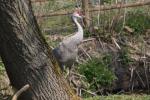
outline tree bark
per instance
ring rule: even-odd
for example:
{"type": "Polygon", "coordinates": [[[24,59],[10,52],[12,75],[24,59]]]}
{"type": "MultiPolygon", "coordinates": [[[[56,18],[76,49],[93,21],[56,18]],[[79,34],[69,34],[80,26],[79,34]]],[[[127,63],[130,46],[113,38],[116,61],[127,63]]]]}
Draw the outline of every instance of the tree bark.
{"type": "Polygon", "coordinates": [[[41,31],[40,31],[32,11],[31,2],[28,0],[0,0],[0,16],[1,14],[0,23],[0,57],[1,55],[3,61],[9,78],[12,86],[18,90],[25,85],[28,84],[30,85],[30,88],[21,95],[19,96],[19,100],[79,100],[78,96],[76,96],[63,77],[61,73],[57,63],[54,58],[49,47],[45,40],[41,34],[41,31]]]}
{"type": "Polygon", "coordinates": [[[90,25],[90,21],[89,18],[90,20],[90,15],[89,8],[90,10],[89,4],[89,0],[82,0],[82,8],[85,16],[84,21],[86,27],[88,28],[90,25]]]}

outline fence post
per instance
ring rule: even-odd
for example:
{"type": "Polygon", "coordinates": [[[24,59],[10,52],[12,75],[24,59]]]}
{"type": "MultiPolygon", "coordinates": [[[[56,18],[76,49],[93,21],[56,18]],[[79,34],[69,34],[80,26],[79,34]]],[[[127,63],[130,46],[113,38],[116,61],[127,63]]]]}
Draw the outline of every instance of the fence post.
{"type": "Polygon", "coordinates": [[[89,21],[90,17],[90,13],[89,9],[90,11],[89,4],[89,0],[82,0],[82,6],[83,12],[85,16],[84,21],[84,23],[87,29],[90,25],[90,19],[89,21]]]}

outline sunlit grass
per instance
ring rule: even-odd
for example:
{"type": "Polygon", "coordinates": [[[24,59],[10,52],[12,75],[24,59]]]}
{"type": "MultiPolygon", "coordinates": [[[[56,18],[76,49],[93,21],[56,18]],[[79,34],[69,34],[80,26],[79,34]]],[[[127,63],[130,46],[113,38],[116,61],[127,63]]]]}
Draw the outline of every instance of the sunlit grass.
{"type": "Polygon", "coordinates": [[[103,96],[99,96],[87,98],[83,99],[85,100],[150,100],[150,95],[142,94],[143,95],[138,95],[132,94],[134,95],[115,95],[103,96]]]}

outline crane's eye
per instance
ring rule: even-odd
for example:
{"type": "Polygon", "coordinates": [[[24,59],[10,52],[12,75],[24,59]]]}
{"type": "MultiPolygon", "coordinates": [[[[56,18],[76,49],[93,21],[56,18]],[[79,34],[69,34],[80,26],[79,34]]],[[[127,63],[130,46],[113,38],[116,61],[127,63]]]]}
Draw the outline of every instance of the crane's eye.
{"type": "Polygon", "coordinates": [[[73,13],[73,16],[75,16],[79,18],[82,18],[82,14],[81,11],[77,10],[73,13]]]}

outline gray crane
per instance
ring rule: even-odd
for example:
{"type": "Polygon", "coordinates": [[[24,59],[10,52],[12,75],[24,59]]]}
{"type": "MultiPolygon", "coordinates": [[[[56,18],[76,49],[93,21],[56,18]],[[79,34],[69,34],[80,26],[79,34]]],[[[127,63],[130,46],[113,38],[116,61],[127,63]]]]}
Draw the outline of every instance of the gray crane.
{"type": "Polygon", "coordinates": [[[77,29],[77,33],[76,31],[75,34],[65,39],[61,42],[60,43],[57,47],[52,50],[54,51],[52,51],[59,64],[59,65],[63,72],[65,69],[65,67],[68,67],[70,70],[75,61],[77,56],[78,50],[78,45],[82,42],[83,38],[83,29],[81,25],[79,24],[78,19],[78,18],[82,19],[82,18],[81,14],[79,10],[78,10],[76,11],[72,14],[72,18],[76,25],[78,30],[77,29]]]}

